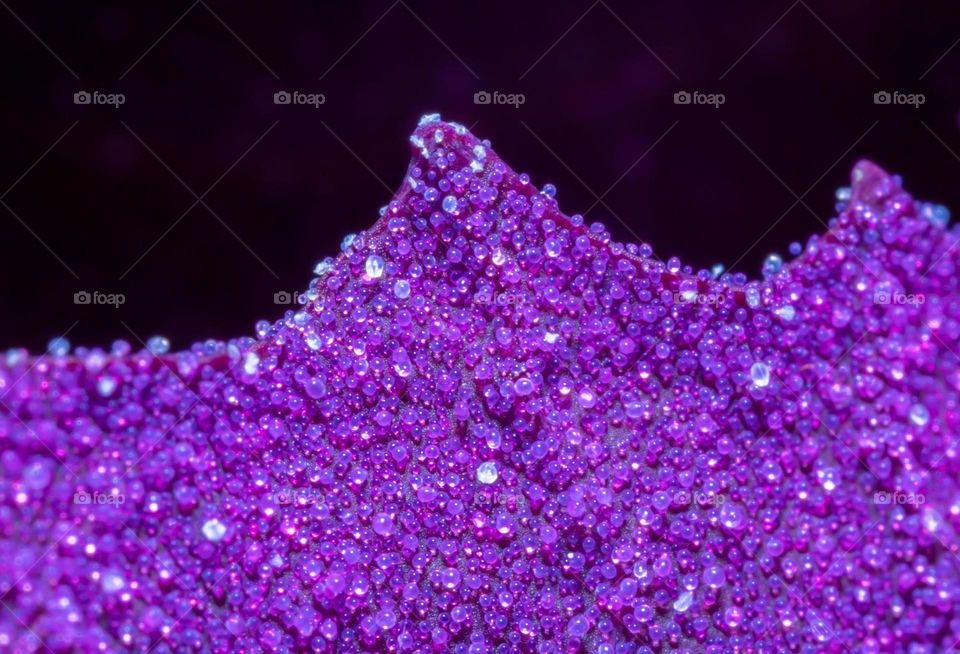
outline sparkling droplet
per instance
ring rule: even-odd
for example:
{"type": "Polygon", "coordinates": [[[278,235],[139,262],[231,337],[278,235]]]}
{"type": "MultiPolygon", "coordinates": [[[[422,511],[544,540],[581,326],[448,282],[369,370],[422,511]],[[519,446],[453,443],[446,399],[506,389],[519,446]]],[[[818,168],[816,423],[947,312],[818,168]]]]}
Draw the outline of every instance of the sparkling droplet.
{"type": "Polygon", "coordinates": [[[373,279],[379,279],[384,273],[384,262],[383,258],[377,255],[369,255],[365,262],[365,269],[367,276],[373,279]]]}
{"type": "Polygon", "coordinates": [[[49,341],[48,346],[48,352],[54,356],[66,356],[70,350],[70,343],[66,338],[58,337],[49,341]]]}
{"type": "Polygon", "coordinates": [[[442,208],[445,212],[450,214],[454,213],[457,209],[457,199],[454,195],[449,195],[443,198],[442,204],[442,208]]]}
{"type": "Polygon", "coordinates": [[[399,299],[407,299],[410,295],[411,287],[408,281],[400,279],[395,282],[393,290],[395,296],[399,299]]]}
{"type": "Polygon", "coordinates": [[[793,320],[796,314],[795,308],[791,305],[785,305],[775,310],[775,313],[786,322],[789,322],[793,320]]]}
{"type": "Polygon", "coordinates": [[[152,336],[146,343],[147,348],[153,355],[163,355],[168,353],[170,349],[170,343],[167,338],[160,336],[152,336]]]}
{"type": "Polygon", "coordinates": [[[373,528],[374,532],[381,536],[387,537],[393,533],[394,526],[393,521],[389,514],[385,513],[378,513],[373,520],[373,528]]]}
{"type": "Polygon", "coordinates": [[[101,585],[104,591],[108,593],[115,593],[123,589],[126,585],[123,577],[115,572],[108,572],[104,574],[101,585]]]}
{"type": "Polygon", "coordinates": [[[930,417],[928,409],[922,404],[914,404],[909,411],[909,415],[911,422],[917,426],[922,427],[928,423],[930,417]]]}
{"type": "Polygon", "coordinates": [[[243,366],[244,372],[249,375],[253,375],[256,374],[260,359],[258,355],[255,352],[251,351],[247,353],[243,366]]]}
{"type": "Polygon", "coordinates": [[[762,362],[755,362],[750,369],[750,376],[756,386],[761,387],[765,387],[769,385],[770,381],[770,371],[767,365],[762,362]]]}
{"type": "Polygon", "coordinates": [[[673,607],[675,611],[682,613],[688,610],[692,604],[693,598],[693,593],[690,591],[684,591],[673,604],[673,607]]]}
{"type": "Polygon", "coordinates": [[[326,274],[331,271],[333,267],[333,263],[331,259],[327,258],[317,264],[314,269],[314,274],[321,276],[326,274]]]}
{"type": "Polygon", "coordinates": [[[576,615],[570,619],[567,625],[567,632],[573,637],[580,638],[587,634],[590,628],[589,622],[583,615],[576,615]]]}
{"type": "Polygon", "coordinates": [[[210,541],[217,542],[221,541],[225,537],[227,529],[226,526],[216,519],[212,519],[205,522],[202,527],[202,531],[206,539],[210,541]]]}
{"type": "Polygon", "coordinates": [[[763,264],[762,271],[765,276],[769,276],[774,274],[779,271],[783,264],[783,258],[777,254],[770,254],[765,260],[763,264]]]}
{"type": "Polygon", "coordinates": [[[534,388],[534,384],[529,378],[521,377],[514,382],[514,389],[518,396],[526,396],[533,392],[534,388]]]}
{"type": "Polygon", "coordinates": [[[498,480],[498,473],[496,463],[487,461],[481,464],[477,469],[476,475],[479,482],[483,484],[492,484],[498,480]]]}
{"type": "Polygon", "coordinates": [[[112,395],[118,383],[114,377],[107,375],[98,380],[97,385],[97,392],[103,397],[108,397],[112,395]]]}

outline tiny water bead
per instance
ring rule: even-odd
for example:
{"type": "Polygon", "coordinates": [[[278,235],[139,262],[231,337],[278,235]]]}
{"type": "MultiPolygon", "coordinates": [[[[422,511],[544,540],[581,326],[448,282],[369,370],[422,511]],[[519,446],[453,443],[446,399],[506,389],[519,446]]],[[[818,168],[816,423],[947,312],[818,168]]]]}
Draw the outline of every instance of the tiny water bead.
{"type": "Polygon", "coordinates": [[[100,395],[104,397],[108,397],[113,394],[117,385],[117,380],[113,377],[109,376],[105,376],[97,381],[97,390],[100,395]]]}
{"type": "Polygon", "coordinates": [[[554,188],[510,170],[489,143],[430,114],[418,126],[408,176],[370,230],[347,236],[337,257],[321,260],[300,304],[256,325],[251,336],[195,344],[185,351],[119,341],[105,350],[53,342],[44,356],[10,349],[0,366],[0,585],[6,584],[0,641],[9,651],[93,651],[250,653],[363,652],[710,652],[949,651],[960,638],[960,563],[958,459],[952,436],[960,426],[960,302],[960,243],[943,210],[911,198],[894,177],[865,162],[858,164],[829,231],[789,248],[792,261],[768,260],[756,280],[718,267],[697,271],[674,258],[662,263],[648,244],[620,244],[605,226],[561,213],[554,188]],[[925,302],[874,301],[897,294],[925,297],[925,302]]]}
{"type": "Polygon", "coordinates": [[[478,466],[476,473],[477,480],[482,484],[492,484],[496,482],[498,478],[498,474],[497,467],[495,462],[484,462],[478,466]]]}
{"type": "Polygon", "coordinates": [[[796,313],[796,309],[791,305],[788,304],[783,306],[776,309],[775,310],[776,315],[783,319],[784,321],[789,322],[795,319],[796,313]]]}
{"type": "Polygon", "coordinates": [[[66,356],[70,350],[70,343],[65,337],[58,337],[49,341],[47,348],[47,351],[53,356],[66,356]]]}
{"type": "Polygon", "coordinates": [[[385,266],[383,258],[377,255],[369,255],[365,262],[365,270],[368,277],[372,279],[378,279],[384,274],[385,266]]]}
{"type": "Polygon", "coordinates": [[[776,254],[771,254],[764,260],[762,271],[765,276],[771,276],[779,271],[783,264],[783,258],[776,254]]]}
{"type": "Polygon", "coordinates": [[[534,389],[534,384],[529,378],[523,377],[516,380],[514,384],[514,390],[518,396],[526,396],[531,394],[534,389]]]}
{"type": "Polygon", "coordinates": [[[167,338],[160,336],[153,336],[147,340],[146,345],[148,351],[155,355],[162,355],[167,354],[170,350],[171,344],[167,338]]]}
{"type": "Polygon", "coordinates": [[[765,387],[769,385],[770,381],[770,371],[768,366],[762,362],[754,362],[750,369],[750,376],[754,384],[759,387],[765,387]]]}
{"type": "Polygon", "coordinates": [[[401,279],[396,281],[393,288],[394,296],[402,300],[409,298],[411,291],[411,286],[409,282],[401,279]]]}
{"type": "Polygon", "coordinates": [[[442,205],[442,209],[448,213],[452,213],[456,212],[457,208],[457,199],[454,195],[449,195],[443,198],[442,205]]]}
{"type": "Polygon", "coordinates": [[[691,606],[693,602],[693,593],[690,591],[684,591],[673,604],[673,609],[680,613],[686,612],[691,606]]]}
{"type": "Polygon", "coordinates": [[[226,526],[217,519],[212,519],[205,522],[202,527],[202,531],[205,538],[210,541],[217,542],[223,540],[227,532],[226,526]]]}
{"type": "Polygon", "coordinates": [[[392,534],[394,528],[393,521],[390,515],[386,513],[380,513],[375,516],[373,523],[373,529],[379,536],[388,536],[392,534]]]}
{"type": "Polygon", "coordinates": [[[333,269],[333,259],[327,258],[317,263],[314,269],[314,274],[318,276],[324,276],[333,269]]]}
{"type": "Polygon", "coordinates": [[[567,631],[569,635],[575,638],[581,638],[589,632],[590,628],[590,623],[583,615],[576,615],[569,620],[567,624],[567,631]]]}
{"type": "Polygon", "coordinates": [[[910,408],[909,415],[910,419],[913,424],[920,427],[924,426],[928,423],[930,416],[928,409],[923,404],[915,404],[910,408]]]}

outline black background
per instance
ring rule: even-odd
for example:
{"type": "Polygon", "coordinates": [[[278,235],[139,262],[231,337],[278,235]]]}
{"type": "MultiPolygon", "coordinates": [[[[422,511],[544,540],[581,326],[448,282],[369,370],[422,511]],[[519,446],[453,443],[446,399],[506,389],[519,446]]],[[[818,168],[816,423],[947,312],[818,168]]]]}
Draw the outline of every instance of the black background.
{"type": "Polygon", "coordinates": [[[408,137],[421,113],[436,111],[473,129],[516,169],[530,173],[537,184],[556,183],[566,213],[584,212],[603,196],[586,218],[605,222],[619,241],[647,241],[661,258],[675,255],[698,268],[722,262],[755,277],[765,256],[821,230],[832,213],[834,188],[846,184],[852,163],[866,157],[899,174],[916,196],[960,208],[957,112],[960,107],[960,10],[955,3],[861,2],[554,2],[236,3],[205,2],[65,3],[8,2],[0,12],[3,147],[0,156],[0,258],[5,274],[0,289],[0,347],[26,346],[35,351],[66,330],[73,344],[93,345],[165,334],[180,349],[199,339],[251,334],[256,320],[281,316],[274,293],[305,288],[316,260],[335,253],[343,234],[370,226],[401,180],[409,159],[408,137]],[[873,94],[881,89],[926,94],[922,108],[874,105],[873,94]],[[323,107],[276,106],[272,96],[278,89],[326,94],[323,107]],[[482,90],[525,94],[521,108],[474,105],[473,94],[482,90]],[[126,94],[124,106],[77,106],[72,98],[80,90],[126,94]],[[676,106],[672,96],[682,90],[725,94],[724,106],[676,106]],[[125,294],[121,308],[74,305],[77,290],[125,294]],[[200,196],[229,169],[207,196],[173,226],[196,199],[179,180],[200,196]]]}

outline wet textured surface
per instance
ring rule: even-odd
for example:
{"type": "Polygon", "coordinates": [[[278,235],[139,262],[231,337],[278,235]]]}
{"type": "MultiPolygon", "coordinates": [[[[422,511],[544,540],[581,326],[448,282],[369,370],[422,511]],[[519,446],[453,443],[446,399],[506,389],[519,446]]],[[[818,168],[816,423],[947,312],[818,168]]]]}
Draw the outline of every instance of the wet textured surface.
{"type": "Polygon", "coordinates": [[[956,432],[960,383],[956,237],[943,208],[914,201],[894,179],[867,162],[855,167],[852,188],[838,191],[838,218],[786,261],[769,258],[762,281],[658,262],[649,246],[613,244],[603,227],[561,215],[551,186],[537,188],[461,127],[428,115],[411,138],[415,156],[402,187],[371,231],[346,238],[339,256],[319,264],[304,306],[275,323],[259,323],[255,338],[202,343],[177,354],[160,338],[139,349],[75,350],[57,342],[43,358],[11,351],[0,371],[0,649],[12,651],[296,652],[723,651],[945,651],[960,638],[956,432]]]}

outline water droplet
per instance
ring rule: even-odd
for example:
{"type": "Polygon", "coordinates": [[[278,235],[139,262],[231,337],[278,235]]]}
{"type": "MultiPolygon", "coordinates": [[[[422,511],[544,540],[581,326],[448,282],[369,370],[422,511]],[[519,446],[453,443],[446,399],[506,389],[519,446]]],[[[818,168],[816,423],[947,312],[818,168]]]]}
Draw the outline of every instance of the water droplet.
{"type": "Polygon", "coordinates": [[[411,291],[411,287],[409,283],[405,280],[396,280],[393,290],[395,296],[399,299],[405,299],[409,297],[411,291]]]}
{"type": "Polygon", "coordinates": [[[314,269],[314,274],[321,276],[331,271],[333,267],[333,263],[331,259],[327,258],[317,264],[314,269]]]}
{"type": "Polygon", "coordinates": [[[779,271],[783,264],[783,259],[777,254],[770,254],[765,260],[763,264],[762,271],[765,276],[772,275],[779,271]]]}
{"type": "Polygon", "coordinates": [[[251,351],[247,353],[243,366],[245,374],[252,375],[256,374],[260,359],[256,353],[251,351]]]}
{"type": "Polygon", "coordinates": [[[789,322],[793,320],[796,314],[795,308],[791,305],[785,305],[774,310],[776,314],[785,321],[789,322]]]}
{"type": "Polygon", "coordinates": [[[678,612],[683,613],[692,605],[693,597],[693,593],[690,591],[684,591],[673,604],[673,608],[678,612]]]}
{"type": "Polygon", "coordinates": [[[514,389],[518,396],[526,396],[533,392],[534,388],[534,384],[529,378],[521,377],[515,381],[514,389]]]}
{"type": "Polygon", "coordinates": [[[112,395],[117,386],[117,382],[115,378],[109,375],[101,378],[97,383],[97,392],[103,397],[108,397],[112,395]]]}
{"type": "Polygon", "coordinates": [[[109,571],[104,574],[101,585],[104,591],[108,593],[114,593],[122,590],[125,586],[125,582],[122,576],[113,571],[109,571]]]}
{"type": "Polygon", "coordinates": [[[168,353],[170,349],[170,343],[167,338],[160,336],[152,336],[146,343],[147,348],[153,355],[162,355],[168,353]]]}
{"type": "Polygon", "coordinates": [[[451,214],[457,211],[457,198],[452,195],[448,195],[443,199],[442,204],[442,209],[447,213],[451,214]]]}
{"type": "Polygon", "coordinates": [[[225,537],[227,529],[226,526],[216,519],[212,519],[205,522],[202,527],[202,531],[206,539],[210,541],[217,542],[221,541],[225,537]]]}
{"type": "Polygon", "coordinates": [[[914,404],[909,411],[909,417],[912,423],[921,427],[925,426],[929,421],[930,416],[927,408],[921,404],[914,404]]]}
{"type": "Polygon", "coordinates": [[[384,262],[383,258],[377,255],[369,255],[365,262],[365,269],[367,276],[373,279],[378,279],[384,274],[384,262]]]}
{"type": "Polygon", "coordinates": [[[769,385],[770,381],[770,371],[767,365],[762,362],[755,362],[750,369],[750,376],[756,386],[761,387],[765,387],[769,385]]]}
{"type": "Polygon", "coordinates": [[[589,621],[581,615],[576,615],[570,619],[567,625],[567,631],[572,637],[579,638],[587,634],[590,627],[589,621]]]}
{"type": "Polygon", "coordinates": [[[66,356],[70,350],[70,343],[66,338],[58,337],[49,341],[48,348],[49,353],[54,356],[66,356]]]}
{"type": "Polygon", "coordinates": [[[483,462],[477,469],[476,475],[479,482],[483,484],[492,484],[497,481],[498,477],[497,467],[495,462],[483,462]]]}

